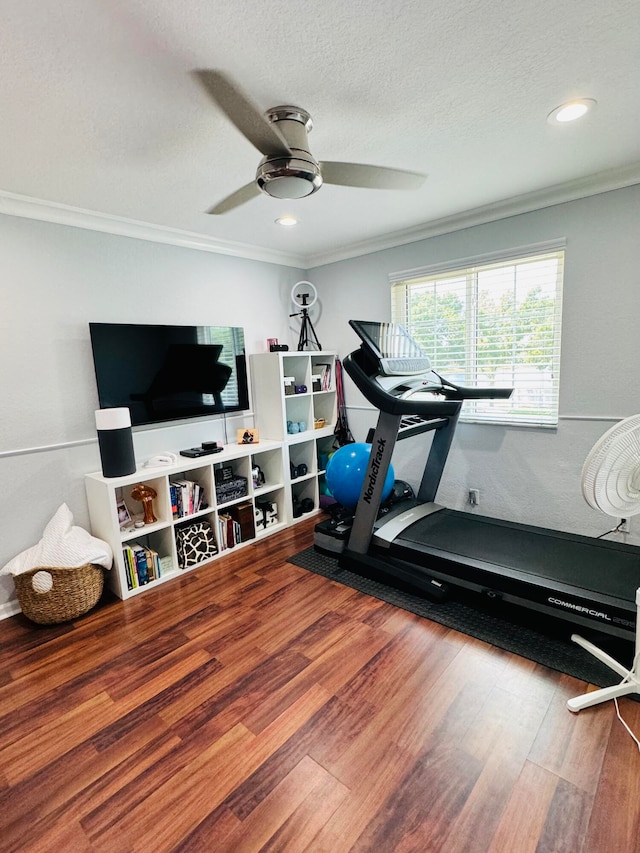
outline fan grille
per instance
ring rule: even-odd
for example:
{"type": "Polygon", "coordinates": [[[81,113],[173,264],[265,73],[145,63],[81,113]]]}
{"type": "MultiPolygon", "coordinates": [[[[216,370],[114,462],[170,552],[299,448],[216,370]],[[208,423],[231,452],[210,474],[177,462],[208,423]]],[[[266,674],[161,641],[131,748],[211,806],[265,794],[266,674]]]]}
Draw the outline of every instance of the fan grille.
{"type": "Polygon", "coordinates": [[[614,517],[626,517],[640,513],[640,415],[634,415],[620,422],[606,432],[596,443],[586,458],[582,472],[582,489],[584,498],[590,506],[614,517]]]}

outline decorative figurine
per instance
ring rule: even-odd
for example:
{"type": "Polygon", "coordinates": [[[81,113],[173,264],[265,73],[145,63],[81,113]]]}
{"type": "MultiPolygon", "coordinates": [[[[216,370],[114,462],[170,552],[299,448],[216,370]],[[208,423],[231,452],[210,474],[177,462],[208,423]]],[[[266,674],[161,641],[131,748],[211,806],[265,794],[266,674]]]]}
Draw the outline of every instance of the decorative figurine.
{"type": "Polygon", "coordinates": [[[140,483],[135,486],[131,492],[131,496],[134,500],[142,502],[144,514],[144,523],[149,524],[157,521],[153,511],[152,501],[157,496],[157,492],[153,488],[146,484],[140,483]]]}

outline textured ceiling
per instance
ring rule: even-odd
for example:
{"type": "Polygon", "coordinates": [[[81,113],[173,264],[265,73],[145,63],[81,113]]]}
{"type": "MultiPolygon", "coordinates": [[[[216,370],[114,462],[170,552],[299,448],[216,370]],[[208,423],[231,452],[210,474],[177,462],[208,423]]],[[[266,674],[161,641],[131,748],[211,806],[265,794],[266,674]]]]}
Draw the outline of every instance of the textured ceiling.
{"type": "Polygon", "coordinates": [[[640,4],[635,0],[541,0],[511,3],[483,0],[322,0],[318,3],[271,0],[81,0],[0,0],[0,89],[2,129],[0,136],[0,191],[176,229],[315,260],[398,233],[411,233],[430,222],[606,172],[640,165],[640,4]],[[219,68],[235,79],[261,109],[292,102],[312,114],[311,150],[318,159],[360,162],[427,172],[429,180],[415,193],[324,187],[315,195],[293,203],[259,197],[223,217],[206,216],[205,210],[252,179],[260,156],[205,95],[189,73],[196,68],[219,68]],[[598,108],[583,121],[566,127],[550,127],[545,118],[556,105],[575,97],[595,98],[598,108]],[[274,225],[276,216],[294,212],[302,222],[297,229],[285,232],[274,225]]]}

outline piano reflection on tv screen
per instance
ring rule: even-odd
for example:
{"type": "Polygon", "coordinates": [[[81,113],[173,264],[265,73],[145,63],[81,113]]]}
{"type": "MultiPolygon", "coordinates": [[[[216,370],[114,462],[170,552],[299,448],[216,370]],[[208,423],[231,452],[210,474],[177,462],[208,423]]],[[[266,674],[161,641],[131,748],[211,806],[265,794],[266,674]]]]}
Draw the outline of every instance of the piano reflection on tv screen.
{"type": "Polygon", "coordinates": [[[149,417],[153,418],[159,414],[186,413],[191,409],[201,410],[207,403],[203,398],[207,395],[213,397],[211,412],[224,412],[222,394],[232,373],[232,367],[218,360],[223,348],[222,345],[190,344],[169,344],[164,361],[147,390],[142,393],[131,394],[131,400],[144,403],[149,417]]]}

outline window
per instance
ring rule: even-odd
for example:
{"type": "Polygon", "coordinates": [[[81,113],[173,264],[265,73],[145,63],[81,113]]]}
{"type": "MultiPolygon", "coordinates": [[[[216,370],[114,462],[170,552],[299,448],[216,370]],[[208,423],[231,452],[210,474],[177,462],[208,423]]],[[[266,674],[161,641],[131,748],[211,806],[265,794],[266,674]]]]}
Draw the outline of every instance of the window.
{"type": "Polygon", "coordinates": [[[563,241],[549,243],[439,266],[392,274],[392,320],[404,326],[429,356],[435,371],[459,384],[483,387],[514,387],[510,400],[465,401],[461,415],[461,421],[547,425],[557,423],[558,415],[562,284],[564,256],[563,241]]]}

